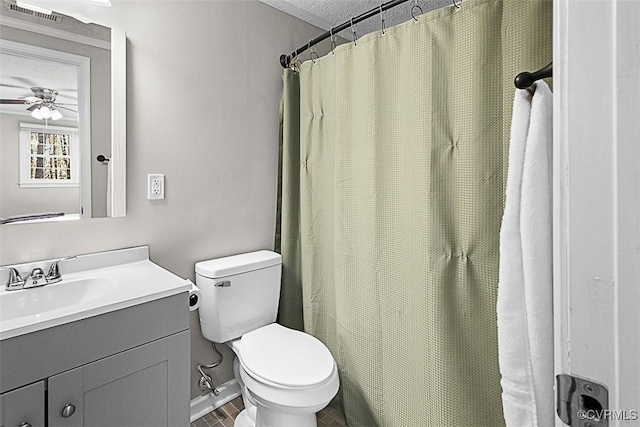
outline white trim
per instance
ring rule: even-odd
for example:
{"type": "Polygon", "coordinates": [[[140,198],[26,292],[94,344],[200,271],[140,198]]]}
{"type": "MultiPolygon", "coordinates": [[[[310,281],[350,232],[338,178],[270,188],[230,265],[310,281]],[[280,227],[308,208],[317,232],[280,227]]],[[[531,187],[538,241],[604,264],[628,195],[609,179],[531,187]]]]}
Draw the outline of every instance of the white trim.
{"type": "Polygon", "coordinates": [[[60,180],[56,180],[50,179],[52,180],[46,180],[46,182],[20,182],[19,185],[20,188],[48,188],[46,187],[55,188],[76,188],[81,185],[78,183],[70,183],[66,181],[60,180]]]}
{"type": "MultiPolygon", "coordinates": [[[[640,69],[640,32],[637,25],[640,14],[640,3],[611,1],[577,2],[570,0],[554,0],[554,278],[555,372],[581,376],[605,384],[609,391],[608,409],[615,411],[636,411],[640,400],[638,360],[640,356],[640,340],[638,335],[640,291],[640,259],[637,254],[640,243],[640,172],[639,123],[636,116],[640,108],[640,87],[636,79],[640,69]]],[[[612,418],[609,426],[628,425],[629,419],[612,418]]],[[[565,425],[557,418],[556,427],[565,425]]]]}
{"type": "Polygon", "coordinates": [[[46,48],[0,39],[0,52],[7,54],[21,57],[32,58],[57,62],[69,65],[74,65],[79,66],[90,59],[87,57],[83,56],[61,51],[46,48]]]}
{"type": "Polygon", "coordinates": [[[87,61],[79,65],[78,70],[77,84],[78,104],[78,121],[80,146],[88,148],[80,150],[80,177],[81,181],[80,194],[80,214],[81,218],[92,218],[92,185],[91,162],[92,145],[91,120],[91,88],[90,57],[87,61]]]}
{"type": "Polygon", "coordinates": [[[237,381],[235,378],[216,388],[220,392],[218,396],[214,396],[212,392],[205,395],[203,395],[191,400],[190,407],[190,422],[194,422],[196,420],[218,408],[230,401],[241,395],[241,391],[237,381]]]}
{"type": "Polygon", "coordinates": [[[46,131],[49,133],[59,133],[68,134],[70,133],[79,134],[79,129],[74,127],[67,127],[51,125],[44,125],[29,123],[19,123],[21,131],[26,130],[46,131]]]}
{"type": "Polygon", "coordinates": [[[26,21],[10,17],[0,16],[0,25],[36,33],[56,38],[87,45],[106,50],[110,50],[111,46],[110,42],[70,32],[63,30],[40,25],[26,21]]]}
{"type": "Polygon", "coordinates": [[[111,202],[111,217],[126,217],[126,211],[126,35],[124,31],[112,29],[112,41],[111,70],[112,79],[111,88],[111,110],[112,114],[111,121],[112,140],[111,145],[111,155],[109,165],[111,169],[111,194],[109,195],[111,202]]]}

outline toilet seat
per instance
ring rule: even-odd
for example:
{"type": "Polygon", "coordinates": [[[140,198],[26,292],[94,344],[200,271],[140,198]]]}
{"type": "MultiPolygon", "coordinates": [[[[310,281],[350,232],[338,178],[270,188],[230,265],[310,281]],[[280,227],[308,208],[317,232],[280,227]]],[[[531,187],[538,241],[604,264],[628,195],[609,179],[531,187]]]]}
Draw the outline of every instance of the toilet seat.
{"type": "Polygon", "coordinates": [[[266,383],[285,388],[306,389],[317,387],[330,380],[335,373],[335,361],[326,346],[316,338],[308,334],[287,328],[274,323],[257,329],[242,336],[239,348],[239,359],[246,372],[253,377],[266,383]]]}

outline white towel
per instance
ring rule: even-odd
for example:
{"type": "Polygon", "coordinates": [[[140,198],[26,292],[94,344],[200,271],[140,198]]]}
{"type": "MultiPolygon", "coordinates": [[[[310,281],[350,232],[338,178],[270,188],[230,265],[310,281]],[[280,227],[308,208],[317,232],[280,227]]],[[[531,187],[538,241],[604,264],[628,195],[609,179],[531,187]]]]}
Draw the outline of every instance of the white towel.
{"type": "Polygon", "coordinates": [[[533,97],[525,90],[516,90],[514,101],[505,207],[500,236],[500,264],[497,308],[499,359],[501,376],[503,409],[507,427],[553,427],[555,417],[553,383],[552,237],[552,166],[552,94],[544,81],[538,81],[533,97]]]}

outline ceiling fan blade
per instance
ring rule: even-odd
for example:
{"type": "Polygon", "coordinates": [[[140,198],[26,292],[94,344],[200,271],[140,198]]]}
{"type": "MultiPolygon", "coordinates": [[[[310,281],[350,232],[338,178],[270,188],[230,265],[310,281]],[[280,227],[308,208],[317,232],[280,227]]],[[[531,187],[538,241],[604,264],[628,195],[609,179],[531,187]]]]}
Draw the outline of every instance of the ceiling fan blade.
{"type": "Polygon", "coordinates": [[[42,103],[44,99],[33,96],[26,96],[28,97],[23,97],[19,99],[26,101],[24,102],[26,103],[42,103]]]}
{"type": "Polygon", "coordinates": [[[25,104],[27,103],[23,100],[15,99],[0,99],[0,104],[25,104]]]}
{"type": "Polygon", "coordinates": [[[54,103],[55,106],[76,106],[79,104],[65,103],[54,103]]]}
{"type": "Polygon", "coordinates": [[[61,106],[58,104],[56,104],[56,108],[58,108],[70,111],[74,113],[77,113],[77,111],[66,107],[61,106]]]}
{"type": "Polygon", "coordinates": [[[26,110],[31,112],[37,108],[38,108],[39,105],[38,104],[34,104],[27,108],[28,109],[26,110]]]}
{"type": "Polygon", "coordinates": [[[24,86],[12,85],[10,84],[0,83],[0,86],[10,88],[15,88],[24,89],[24,86]]]}
{"type": "Polygon", "coordinates": [[[30,80],[30,79],[18,76],[13,76],[14,79],[18,81],[23,83],[28,87],[34,87],[38,86],[37,84],[30,80]]]}

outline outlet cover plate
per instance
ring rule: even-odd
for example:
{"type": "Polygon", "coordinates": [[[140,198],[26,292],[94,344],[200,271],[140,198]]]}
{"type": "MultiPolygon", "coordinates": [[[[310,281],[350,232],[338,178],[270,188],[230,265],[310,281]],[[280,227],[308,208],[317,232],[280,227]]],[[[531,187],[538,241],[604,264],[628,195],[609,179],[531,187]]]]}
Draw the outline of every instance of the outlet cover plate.
{"type": "Polygon", "coordinates": [[[164,199],[165,195],[165,174],[148,174],[148,200],[159,200],[164,199]]]}

